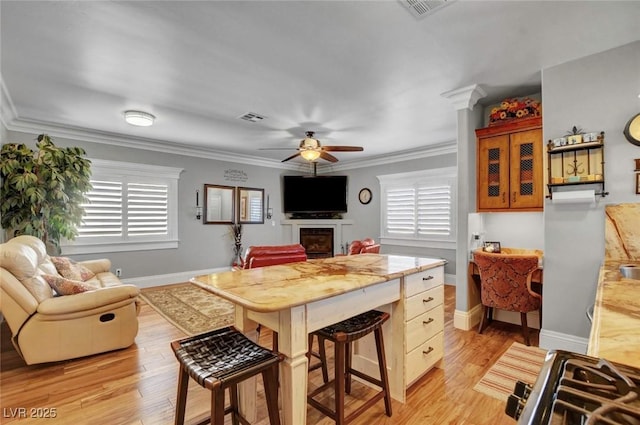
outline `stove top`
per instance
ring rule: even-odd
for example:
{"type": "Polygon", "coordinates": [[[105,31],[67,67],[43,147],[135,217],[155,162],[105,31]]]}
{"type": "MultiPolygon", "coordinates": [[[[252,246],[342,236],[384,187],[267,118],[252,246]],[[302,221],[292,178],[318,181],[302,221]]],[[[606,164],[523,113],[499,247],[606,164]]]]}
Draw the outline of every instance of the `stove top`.
{"type": "Polygon", "coordinates": [[[558,350],[549,352],[537,380],[533,386],[520,382],[516,385],[515,392],[508,401],[506,413],[518,420],[518,424],[539,425],[547,424],[560,425],[640,425],[640,370],[629,366],[612,363],[606,360],[558,350]]]}

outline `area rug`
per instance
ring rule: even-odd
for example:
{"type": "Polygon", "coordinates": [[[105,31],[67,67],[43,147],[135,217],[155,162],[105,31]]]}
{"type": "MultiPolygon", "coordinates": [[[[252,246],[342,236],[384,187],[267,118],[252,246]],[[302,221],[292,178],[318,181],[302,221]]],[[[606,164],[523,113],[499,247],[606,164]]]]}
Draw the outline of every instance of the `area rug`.
{"type": "Polygon", "coordinates": [[[180,283],[176,284],[142,289],[140,297],[150,306],[171,323],[188,335],[192,335],[234,324],[234,305],[227,301],[191,283],[180,283]]]}
{"type": "Polygon", "coordinates": [[[477,384],[472,389],[500,400],[506,401],[509,395],[513,393],[515,383],[519,380],[528,383],[533,384],[538,376],[546,354],[546,351],[537,347],[526,346],[515,341],[508,350],[502,355],[477,384]]]}

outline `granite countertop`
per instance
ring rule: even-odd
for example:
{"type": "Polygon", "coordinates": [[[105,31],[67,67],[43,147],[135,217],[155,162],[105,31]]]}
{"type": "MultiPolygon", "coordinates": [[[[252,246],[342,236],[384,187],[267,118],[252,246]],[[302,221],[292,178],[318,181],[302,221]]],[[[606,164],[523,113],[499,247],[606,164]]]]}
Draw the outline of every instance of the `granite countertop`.
{"type": "Polygon", "coordinates": [[[211,292],[254,311],[261,312],[272,312],[324,299],[443,265],[445,260],[440,259],[374,254],[340,256],[324,259],[316,259],[303,262],[284,264],[252,269],[216,273],[194,277],[191,282],[211,292]]]}
{"type": "Polygon", "coordinates": [[[640,367],[640,280],[626,279],[619,273],[619,266],[629,264],[640,265],[640,261],[628,260],[609,260],[605,261],[600,271],[591,332],[587,355],[604,358],[614,362],[640,367]]]}

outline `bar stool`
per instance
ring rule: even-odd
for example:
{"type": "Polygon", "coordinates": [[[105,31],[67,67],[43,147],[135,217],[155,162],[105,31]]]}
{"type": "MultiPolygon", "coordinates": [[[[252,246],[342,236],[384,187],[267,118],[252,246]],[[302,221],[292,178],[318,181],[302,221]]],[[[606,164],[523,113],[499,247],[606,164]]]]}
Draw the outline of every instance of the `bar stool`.
{"type": "MultiPolygon", "coordinates": [[[[335,378],[308,394],[307,399],[309,404],[327,416],[334,420],[337,425],[343,425],[350,422],[382,398],[384,398],[386,415],[390,417],[392,414],[392,410],[383,340],[382,325],[389,317],[388,313],[372,310],[321,329],[311,334],[317,336],[322,348],[326,339],[334,343],[335,357],[335,378]],[[351,363],[351,343],[363,337],[374,331],[380,376],[380,380],[376,379],[352,368],[351,363]],[[351,374],[382,388],[373,397],[360,406],[346,417],[344,408],[345,394],[351,393],[351,374]],[[315,400],[314,397],[333,385],[335,392],[335,410],[332,410],[315,400]]],[[[322,361],[326,363],[326,356],[322,361]]]]}
{"type": "Polygon", "coordinates": [[[247,420],[241,416],[238,410],[237,384],[261,372],[264,384],[264,391],[271,425],[280,425],[278,406],[278,367],[281,356],[254,343],[232,326],[171,342],[171,346],[180,364],[175,421],[175,425],[184,425],[184,420],[189,376],[197,381],[199,385],[212,391],[211,400],[211,425],[224,425],[224,415],[232,413],[232,424],[237,425],[239,420],[242,424],[248,424],[247,420]],[[225,388],[229,388],[230,396],[230,406],[225,410],[225,388]]]}

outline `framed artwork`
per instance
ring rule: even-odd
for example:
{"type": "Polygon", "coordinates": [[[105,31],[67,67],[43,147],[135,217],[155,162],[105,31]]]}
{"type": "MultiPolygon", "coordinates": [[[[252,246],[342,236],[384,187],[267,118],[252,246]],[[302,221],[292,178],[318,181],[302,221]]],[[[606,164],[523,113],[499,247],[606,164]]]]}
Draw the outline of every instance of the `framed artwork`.
{"type": "Polygon", "coordinates": [[[636,194],[640,194],[640,173],[636,173],[635,175],[636,177],[636,194]]]}
{"type": "Polygon", "coordinates": [[[496,253],[500,253],[501,249],[500,242],[490,241],[486,241],[488,242],[484,242],[484,246],[483,249],[485,252],[496,253]]]}

